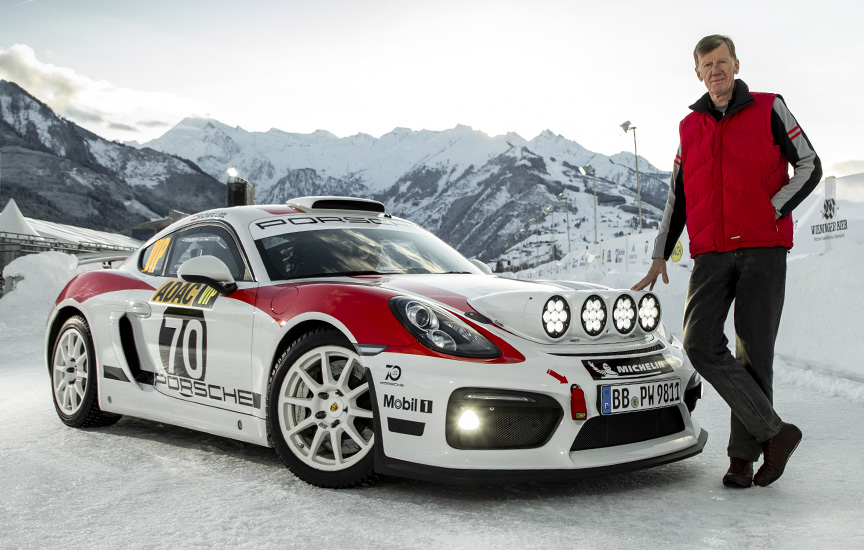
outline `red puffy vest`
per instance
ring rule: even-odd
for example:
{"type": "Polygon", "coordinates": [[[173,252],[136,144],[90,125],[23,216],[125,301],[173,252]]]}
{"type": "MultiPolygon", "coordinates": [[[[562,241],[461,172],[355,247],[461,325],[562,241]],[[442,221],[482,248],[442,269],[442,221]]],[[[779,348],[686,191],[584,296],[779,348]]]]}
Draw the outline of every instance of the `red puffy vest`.
{"type": "Polygon", "coordinates": [[[682,120],[679,127],[681,141],[683,180],[686,203],[686,220],[691,256],[713,251],[722,252],[748,247],[792,247],[793,224],[791,214],[775,221],[775,211],[770,199],[789,180],[787,159],[773,142],[771,116],[775,94],[751,93],[753,99],[718,121],[708,112],[693,112],[682,120]]]}

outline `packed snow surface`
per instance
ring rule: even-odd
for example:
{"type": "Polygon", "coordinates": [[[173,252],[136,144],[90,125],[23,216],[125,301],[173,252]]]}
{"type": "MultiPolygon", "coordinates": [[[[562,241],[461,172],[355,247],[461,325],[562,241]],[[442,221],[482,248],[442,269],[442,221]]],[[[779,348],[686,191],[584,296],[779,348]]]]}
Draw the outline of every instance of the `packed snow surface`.
{"type": "MultiPolygon", "coordinates": [[[[860,253],[826,259],[824,270],[851,274],[828,283],[809,264],[790,262],[789,295],[845,297],[830,302],[835,318],[810,315],[792,305],[785,315],[775,367],[775,403],[782,417],[800,426],[805,437],[780,481],[767,488],[728,490],[720,482],[728,463],[725,452],[730,412],[710,386],[694,412],[710,436],[704,452],[691,459],[643,471],[565,483],[455,487],[389,478],[373,485],[350,490],[325,490],[302,483],[283,467],[272,450],[167,425],[126,417],[113,427],[84,430],[69,429],[56,418],[42,348],[45,321],[58,291],[72,275],[66,255],[49,253],[18,259],[5,269],[5,277],[24,277],[0,304],[0,548],[338,548],[674,548],[771,549],[860,548],[864,527],[860,497],[864,484],[860,466],[864,445],[864,384],[822,364],[835,364],[854,351],[860,358],[863,344],[854,327],[860,326],[860,294],[853,275],[861,265],[860,253]],[[819,334],[817,349],[799,350],[794,342],[804,334],[819,334]]],[[[661,286],[668,323],[680,337],[681,295],[687,272],[676,268],[669,286],[661,286]]],[[[601,283],[630,287],[638,276],[631,274],[605,274],[601,283]]]]}

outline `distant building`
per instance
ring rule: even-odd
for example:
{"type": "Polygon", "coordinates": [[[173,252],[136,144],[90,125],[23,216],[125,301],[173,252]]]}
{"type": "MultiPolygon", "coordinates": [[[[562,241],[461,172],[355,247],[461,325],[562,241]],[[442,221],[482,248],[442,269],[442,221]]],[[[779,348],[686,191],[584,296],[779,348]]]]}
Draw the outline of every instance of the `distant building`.
{"type": "Polygon", "coordinates": [[[145,241],[175,222],[185,218],[188,214],[175,210],[170,210],[167,218],[158,220],[154,220],[137,225],[122,231],[122,234],[141,241],[145,241]]]}

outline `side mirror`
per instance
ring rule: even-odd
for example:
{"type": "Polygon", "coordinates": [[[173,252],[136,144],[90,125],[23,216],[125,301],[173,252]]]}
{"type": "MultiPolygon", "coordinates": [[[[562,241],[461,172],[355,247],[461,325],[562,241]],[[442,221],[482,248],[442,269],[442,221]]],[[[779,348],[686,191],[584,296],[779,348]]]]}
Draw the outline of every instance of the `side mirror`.
{"type": "Polygon", "coordinates": [[[237,288],[236,283],[230,271],[224,262],[213,256],[199,256],[186,261],[178,268],[178,275],[183,281],[198,283],[203,283],[215,289],[222,295],[228,295],[234,292],[237,288]]]}
{"type": "Polygon", "coordinates": [[[477,259],[471,258],[470,262],[480,269],[484,274],[491,275],[494,273],[489,266],[483,262],[477,259]]]}

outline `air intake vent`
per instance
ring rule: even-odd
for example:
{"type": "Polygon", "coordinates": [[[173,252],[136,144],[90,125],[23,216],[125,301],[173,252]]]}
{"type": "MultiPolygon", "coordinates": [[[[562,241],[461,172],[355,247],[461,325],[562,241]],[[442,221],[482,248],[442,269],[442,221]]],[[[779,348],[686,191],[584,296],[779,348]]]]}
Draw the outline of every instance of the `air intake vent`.
{"type": "Polygon", "coordinates": [[[685,427],[679,408],[676,406],[646,411],[613,415],[599,416],[591,418],[583,425],[571,447],[571,451],[577,451],[609,447],[650,440],[684,431],[685,427]]]}

